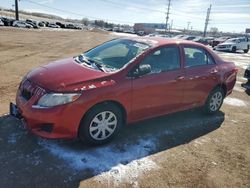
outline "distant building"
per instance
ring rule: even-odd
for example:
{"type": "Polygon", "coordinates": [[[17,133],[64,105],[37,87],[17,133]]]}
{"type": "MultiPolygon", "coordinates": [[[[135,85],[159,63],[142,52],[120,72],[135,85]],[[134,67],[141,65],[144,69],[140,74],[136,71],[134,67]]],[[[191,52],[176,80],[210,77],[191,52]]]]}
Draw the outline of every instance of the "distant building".
{"type": "Polygon", "coordinates": [[[156,31],[156,29],[166,29],[166,24],[160,23],[135,23],[134,26],[134,31],[136,32],[140,31],[144,31],[147,34],[152,33],[156,31]]]}

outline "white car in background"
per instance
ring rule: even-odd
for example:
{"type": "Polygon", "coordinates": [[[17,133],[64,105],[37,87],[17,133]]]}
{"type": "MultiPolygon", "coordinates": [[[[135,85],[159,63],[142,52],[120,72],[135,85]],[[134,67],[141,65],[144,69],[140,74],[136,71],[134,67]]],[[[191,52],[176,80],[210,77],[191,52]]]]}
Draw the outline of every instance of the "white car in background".
{"type": "Polygon", "coordinates": [[[32,28],[33,26],[23,21],[14,21],[12,26],[15,27],[28,28],[32,28]]]}
{"type": "Polygon", "coordinates": [[[0,19],[0,26],[4,26],[4,22],[0,19]]]}
{"type": "Polygon", "coordinates": [[[60,28],[60,26],[54,23],[50,23],[49,22],[48,27],[55,28],[60,28]]]}
{"type": "Polygon", "coordinates": [[[247,37],[242,37],[238,38],[233,38],[229,39],[222,43],[217,45],[215,48],[215,50],[222,51],[227,51],[236,52],[238,50],[242,50],[245,52],[243,53],[248,53],[250,46],[250,39],[247,37]]]}

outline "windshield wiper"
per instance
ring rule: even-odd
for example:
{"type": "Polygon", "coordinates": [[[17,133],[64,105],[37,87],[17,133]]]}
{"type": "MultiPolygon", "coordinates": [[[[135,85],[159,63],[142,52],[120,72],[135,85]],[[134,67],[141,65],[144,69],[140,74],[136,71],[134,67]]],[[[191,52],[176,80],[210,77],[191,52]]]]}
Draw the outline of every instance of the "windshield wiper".
{"type": "Polygon", "coordinates": [[[87,65],[93,67],[91,68],[96,68],[104,72],[105,72],[102,65],[91,59],[83,55],[79,55],[77,59],[79,61],[82,63],[86,63],[87,65]]]}

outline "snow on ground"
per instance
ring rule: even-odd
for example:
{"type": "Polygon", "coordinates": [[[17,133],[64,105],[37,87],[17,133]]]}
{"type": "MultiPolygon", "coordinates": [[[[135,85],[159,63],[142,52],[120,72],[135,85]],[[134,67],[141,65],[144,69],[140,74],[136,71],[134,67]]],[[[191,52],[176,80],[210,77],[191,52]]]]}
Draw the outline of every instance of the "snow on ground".
{"type": "Polygon", "coordinates": [[[234,90],[240,92],[244,92],[246,90],[241,87],[242,86],[235,85],[233,89],[234,90]]]}
{"type": "MultiPolygon", "coordinates": [[[[135,167],[137,163],[139,168],[140,161],[137,160],[149,155],[153,151],[156,149],[157,143],[157,137],[160,135],[151,135],[141,139],[136,143],[127,144],[123,144],[122,149],[118,147],[118,149],[114,142],[106,146],[102,146],[85,149],[79,151],[72,148],[68,148],[63,146],[61,146],[57,143],[44,140],[39,140],[39,145],[45,148],[54,155],[59,158],[65,160],[70,167],[76,170],[83,170],[88,169],[92,170],[96,174],[97,174],[113,169],[120,170],[127,169],[123,166],[131,162],[130,166],[135,167]]],[[[171,133],[167,132],[161,133],[161,135],[166,135],[171,133]]],[[[153,162],[150,162],[149,165],[153,166],[153,162]]],[[[144,164],[143,160],[141,164],[144,164]]]]}
{"type": "Polygon", "coordinates": [[[140,176],[149,172],[152,170],[159,168],[156,163],[152,161],[149,157],[146,157],[139,160],[132,161],[132,162],[126,165],[119,164],[118,166],[114,167],[109,171],[103,173],[98,176],[95,177],[95,180],[101,182],[108,182],[109,187],[117,186],[121,184],[123,182],[129,183],[133,187],[138,187],[138,181],[137,183],[138,176],[140,176]]]}
{"type": "Polygon", "coordinates": [[[224,103],[228,105],[241,107],[246,106],[247,106],[247,102],[244,101],[236,98],[227,97],[224,99],[224,103]]]}
{"type": "Polygon", "coordinates": [[[250,64],[250,53],[245,54],[239,53],[231,53],[221,52],[217,52],[222,59],[229,59],[233,62],[234,62],[236,66],[241,68],[246,69],[250,64]]]}
{"type": "Polygon", "coordinates": [[[109,34],[114,35],[122,37],[139,37],[135,34],[125,33],[121,33],[113,32],[109,34]]]}

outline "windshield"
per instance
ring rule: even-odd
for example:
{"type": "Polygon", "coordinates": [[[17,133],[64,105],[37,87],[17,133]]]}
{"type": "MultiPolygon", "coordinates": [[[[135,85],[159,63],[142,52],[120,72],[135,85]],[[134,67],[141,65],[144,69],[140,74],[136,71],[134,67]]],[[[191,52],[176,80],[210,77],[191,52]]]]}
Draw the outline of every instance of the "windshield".
{"type": "Polygon", "coordinates": [[[79,56],[78,56],[78,60],[83,58],[79,58],[80,56],[84,56],[89,62],[89,63],[93,62],[96,65],[101,66],[103,71],[108,72],[110,72],[121,69],[123,67],[127,64],[134,58],[141,54],[143,52],[151,46],[148,45],[137,41],[125,39],[117,39],[105,43],[90,50],[79,56]]]}

